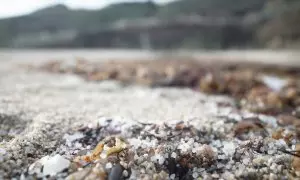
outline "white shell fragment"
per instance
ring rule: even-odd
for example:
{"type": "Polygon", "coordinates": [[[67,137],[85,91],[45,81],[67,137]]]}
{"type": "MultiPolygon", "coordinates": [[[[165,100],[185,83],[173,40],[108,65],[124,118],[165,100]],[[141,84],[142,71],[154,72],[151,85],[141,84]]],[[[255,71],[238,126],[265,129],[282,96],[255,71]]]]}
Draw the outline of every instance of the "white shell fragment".
{"type": "Polygon", "coordinates": [[[60,155],[56,155],[50,158],[45,162],[44,161],[43,175],[51,175],[51,176],[55,175],[60,172],[69,167],[70,163],[71,162],[60,155]]]}

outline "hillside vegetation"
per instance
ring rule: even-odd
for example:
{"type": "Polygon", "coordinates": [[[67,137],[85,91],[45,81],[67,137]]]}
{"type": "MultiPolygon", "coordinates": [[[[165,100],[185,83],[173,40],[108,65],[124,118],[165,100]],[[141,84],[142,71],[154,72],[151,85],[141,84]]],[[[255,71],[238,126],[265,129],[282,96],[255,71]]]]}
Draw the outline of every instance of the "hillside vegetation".
{"type": "Polygon", "coordinates": [[[254,30],[256,35],[253,41],[257,41],[261,46],[268,46],[276,39],[281,38],[285,43],[281,42],[280,46],[286,46],[286,37],[289,43],[291,38],[298,37],[299,27],[298,27],[300,7],[297,0],[237,0],[179,0],[160,6],[156,4],[147,2],[143,3],[123,3],[113,4],[98,10],[71,10],[62,5],[58,5],[39,10],[31,14],[23,16],[5,19],[0,19],[0,46],[10,46],[14,38],[36,33],[47,32],[53,33],[63,31],[70,31],[83,32],[103,28],[116,21],[123,19],[132,19],[153,16],[162,19],[171,19],[179,15],[195,15],[225,17],[236,17],[245,18],[253,16],[266,19],[263,24],[256,26],[254,30]]]}

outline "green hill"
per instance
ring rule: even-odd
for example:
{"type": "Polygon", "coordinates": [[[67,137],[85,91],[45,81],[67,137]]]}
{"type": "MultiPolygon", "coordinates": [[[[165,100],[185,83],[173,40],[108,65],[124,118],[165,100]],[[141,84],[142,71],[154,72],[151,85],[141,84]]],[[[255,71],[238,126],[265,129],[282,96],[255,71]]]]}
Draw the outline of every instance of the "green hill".
{"type": "Polygon", "coordinates": [[[298,20],[298,11],[295,7],[290,10],[285,7],[292,7],[298,0],[279,0],[275,1],[282,3],[279,5],[270,0],[184,0],[178,0],[161,6],[156,4],[144,2],[136,3],[123,3],[113,4],[98,10],[71,10],[63,5],[58,5],[39,10],[28,15],[4,19],[0,19],[0,46],[11,46],[15,38],[24,36],[26,38],[28,34],[33,35],[37,33],[45,32],[54,33],[62,31],[71,31],[82,32],[90,30],[104,28],[113,22],[123,19],[132,19],[144,17],[151,15],[161,19],[171,19],[182,14],[187,15],[196,14],[205,16],[232,17],[239,17],[243,18],[255,14],[259,16],[266,16],[270,19],[264,24],[258,27],[258,36],[264,45],[274,36],[278,36],[282,32],[267,33],[272,27],[276,27],[281,23],[281,28],[276,28],[280,31],[287,31],[284,27],[288,27],[295,35],[295,31],[300,32],[293,26],[298,20]],[[285,8],[284,14],[278,13],[285,8]]]}
{"type": "Polygon", "coordinates": [[[159,15],[163,17],[171,17],[177,14],[196,14],[216,16],[219,15],[227,15],[240,16],[245,15],[250,12],[257,11],[259,11],[263,8],[265,1],[263,0],[211,0],[178,0],[161,7],[159,11],[159,15]]]}

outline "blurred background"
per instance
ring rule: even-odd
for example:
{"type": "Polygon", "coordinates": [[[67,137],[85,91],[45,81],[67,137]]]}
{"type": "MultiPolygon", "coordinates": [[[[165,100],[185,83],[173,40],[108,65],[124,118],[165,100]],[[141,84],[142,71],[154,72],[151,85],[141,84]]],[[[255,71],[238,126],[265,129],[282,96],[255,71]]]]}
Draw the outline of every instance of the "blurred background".
{"type": "MultiPolygon", "coordinates": [[[[2,6],[2,11],[8,8],[8,6],[13,6],[9,12],[0,16],[0,48],[102,48],[147,49],[251,49],[264,48],[297,49],[300,45],[300,0],[177,0],[159,1],[151,0],[137,1],[97,0],[102,3],[100,7],[92,6],[85,8],[84,3],[89,1],[81,1],[82,6],[73,8],[63,1],[51,2],[41,6],[34,6],[23,13],[18,11],[18,6],[25,6],[31,0],[24,0],[21,5],[17,3],[11,4],[5,2],[2,6]]],[[[37,4],[46,1],[36,1],[37,4]]]]}

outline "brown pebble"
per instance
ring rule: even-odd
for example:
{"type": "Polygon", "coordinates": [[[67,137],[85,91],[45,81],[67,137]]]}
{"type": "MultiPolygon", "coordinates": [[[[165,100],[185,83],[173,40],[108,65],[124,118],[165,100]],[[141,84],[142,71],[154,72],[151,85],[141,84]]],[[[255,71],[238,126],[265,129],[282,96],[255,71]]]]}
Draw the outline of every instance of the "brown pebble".
{"type": "Polygon", "coordinates": [[[208,74],[202,78],[201,77],[200,84],[200,90],[205,92],[208,93],[223,93],[225,89],[224,81],[220,75],[217,75],[215,74],[210,73],[208,74]]]}
{"type": "Polygon", "coordinates": [[[284,93],[285,97],[286,98],[290,100],[291,99],[295,98],[297,96],[297,92],[296,88],[292,87],[288,88],[287,88],[284,93]]]}
{"type": "Polygon", "coordinates": [[[296,144],[295,149],[295,155],[298,155],[293,157],[292,164],[293,169],[296,171],[300,171],[300,158],[299,158],[300,156],[300,148],[300,144],[296,144]],[[299,157],[297,157],[297,156],[299,156],[299,157]]]}
{"type": "Polygon", "coordinates": [[[273,92],[271,92],[267,94],[267,99],[266,103],[269,107],[270,106],[277,108],[282,108],[283,104],[281,99],[280,98],[280,97],[277,93],[273,92]]]}
{"type": "Polygon", "coordinates": [[[283,126],[293,125],[294,124],[298,121],[299,121],[299,119],[293,116],[287,115],[279,115],[277,118],[277,123],[283,126]]]}
{"type": "Polygon", "coordinates": [[[234,135],[237,136],[252,130],[253,131],[257,130],[261,130],[264,129],[264,125],[258,120],[253,119],[249,120],[245,119],[247,120],[243,120],[237,123],[234,128],[234,135]]]}
{"type": "Polygon", "coordinates": [[[282,138],[283,138],[282,134],[284,131],[284,129],[280,128],[282,129],[277,130],[272,133],[272,138],[278,140],[282,138]]]}
{"type": "Polygon", "coordinates": [[[176,130],[183,130],[185,127],[184,122],[180,122],[176,124],[175,129],[176,130]]]}

